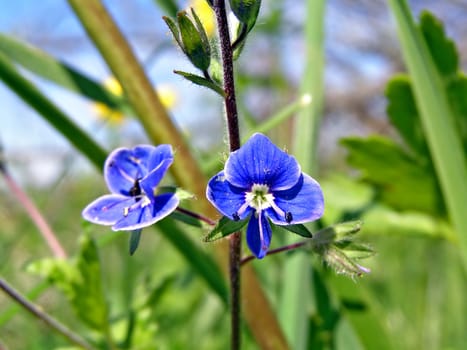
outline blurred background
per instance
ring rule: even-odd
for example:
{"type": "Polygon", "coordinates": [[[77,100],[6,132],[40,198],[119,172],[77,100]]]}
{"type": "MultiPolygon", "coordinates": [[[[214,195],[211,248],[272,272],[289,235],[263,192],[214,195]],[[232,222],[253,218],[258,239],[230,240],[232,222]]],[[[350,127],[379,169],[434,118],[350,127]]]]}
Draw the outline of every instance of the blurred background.
{"type": "MultiPolygon", "coordinates": [[[[346,151],[338,141],[345,136],[385,135],[400,142],[400,137],[387,118],[384,91],[390,76],[405,70],[394,23],[384,0],[334,0],[327,3],[325,22],[325,101],[319,141],[319,178],[329,195],[330,211],[327,219],[330,224],[337,209],[360,211],[374,194],[370,185],[356,181],[356,172],[346,162],[346,151]]],[[[461,349],[467,343],[466,288],[465,272],[458,265],[450,241],[438,237],[439,223],[416,212],[385,211],[386,222],[373,219],[364,233],[378,253],[371,261],[372,274],[357,282],[363,289],[388,333],[394,349],[461,349]]],[[[88,202],[105,191],[103,179],[88,162],[58,133],[0,82],[0,143],[3,159],[15,180],[29,193],[67,249],[74,252],[81,229],[80,211],[88,202]]],[[[213,153],[222,154],[225,139],[222,104],[219,98],[209,90],[197,87],[173,73],[173,69],[191,71],[187,59],[175,46],[161,17],[164,13],[157,1],[143,0],[103,1],[133,48],[171,115],[201,159],[213,153]]],[[[143,269],[150,285],[159,283],[172,292],[165,293],[147,337],[155,335],[160,340],[156,348],[167,349],[185,348],[193,338],[204,332],[199,349],[222,349],[226,342],[217,334],[227,330],[227,317],[219,306],[219,301],[204,294],[204,285],[196,281],[186,263],[175,251],[161,249],[168,243],[156,235],[151,235],[139,255],[135,255],[129,272],[127,256],[122,259],[119,251],[126,248],[126,237],[121,237],[101,253],[103,261],[112,262],[105,277],[109,289],[115,290],[115,305],[126,298],[124,284],[131,280],[132,271],[143,269]],[[189,324],[184,334],[179,334],[175,327],[183,321],[189,324]],[[177,298],[187,298],[192,302],[180,306],[177,298]],[[159,246],[157,256],[152,256],[150,248],[159,246]],[[150,265],[145,257],[148,253],[152,258],[150,265]]],[[[279,109],[299,99],[299,87],[304,68],[303,27],[308,18],[301,1],[263,1],[258,21],[237,64],[238,96],[242,125],[246,128],[265,120],[279,109]]],[[[109,88],[114,93],[121,93],[109,70],[66,2],[53,1],[0,0],[0,33],[18,39],[42,50],[109,88]]],[[[144,132],[135,118],[94,103],[26,70],[24,74],[79,125],[90,133],[108,149],[148,142],[144,132]]],[[[0,179],[0,274],[22,290],[29,290],[37,285],[37,279],[23,271],[30,262],[49,254],[31,221],[0,179]]],[[[426,8],[444,22],[446,32],[456,43],[463,72],[467,66],[467,2],[462,0],[409,1],[415,17],[426,8]]],[[[63,344],[59,336],[48,337],[46,329],[35,320],[20,312],[0,326],[0,338],[12,349],[46,349],[63,344]]],[[[37,300],[50,311],[74,323],[72,313],[63,303],[61,294],[50,289],[37,300]]],[[[258,266],[258,271],[267,285],[274,286],[279,282],[272,272],[258,266]]],[[[280,146],[290,143],[290,134],[273,130],[272,135],[280,146]]],[[[0,314],[10,306],[10,301],[0,292],[0,314]]],[[[182,9],[196,4],[186,1],[177,1],[182,9]]],[[[333,283],[347,289],[347,282],[338,281],[333,283]]],[[[344,344],[333,344],[343,349],[350,348],[344,344]]],[[[280,264],[282,257],[270,262],[280,264]]]]}

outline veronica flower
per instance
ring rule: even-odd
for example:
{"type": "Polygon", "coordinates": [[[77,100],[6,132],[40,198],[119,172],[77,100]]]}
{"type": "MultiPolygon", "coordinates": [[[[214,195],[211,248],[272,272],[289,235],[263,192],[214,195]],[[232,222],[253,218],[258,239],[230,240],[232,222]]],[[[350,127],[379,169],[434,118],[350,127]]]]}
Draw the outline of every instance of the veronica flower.
{"type": "Polygon", "coordinates": [[[207,198],[222,214],[233,220],[242,220],[249,218],[246,235],[247,243],[253,254],[260,259],[265,256],[270,245],[272,232],[270,222],[277,225],[284,225],[299,224],[315,220],[322,216],[324,208],[323,194],[319,184],[307,174],[303,173],[295,158],[278,148],[264,135],[256,133],[238,150],[230,154],[224,169],[217,174],[209,181],[207,189],[207,198]]]}
{"type": "Polygon", "coordinates": [[[164,193],[156,195],[155,191],[157,186],[174,160],[171,145],[161,145],[156,147],[148,145],[139,145],[132,149],[120,148],[113,151],[108,157],[104,166],[104,178],[111,193],[100,197],[91,203],[83,210],[82,214],[85,219],[93,223],[112,226],[112,230],[136,230],[151,225],[167,216],[176,209],[179,203],[178,197],[173,193],[164,193]]]}

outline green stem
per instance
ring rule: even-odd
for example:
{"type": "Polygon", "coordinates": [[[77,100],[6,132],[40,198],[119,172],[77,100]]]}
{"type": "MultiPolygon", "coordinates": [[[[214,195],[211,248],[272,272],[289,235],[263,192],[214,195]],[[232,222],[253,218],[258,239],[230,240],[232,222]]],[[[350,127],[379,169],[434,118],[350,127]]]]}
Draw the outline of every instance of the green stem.
{"type": "MultiPolygon", "coordinates": [[[[308,241],[303,241],[288,245],[274,249],[270,250],[266,253],[267,256],[283,252],[291,251],[306,245],[310,243],[309,239],[308,241]]],[[[242,266],[251,261],[255,259],[255,256],[251,255],[241,259],[241,264],[242,266]]]]}

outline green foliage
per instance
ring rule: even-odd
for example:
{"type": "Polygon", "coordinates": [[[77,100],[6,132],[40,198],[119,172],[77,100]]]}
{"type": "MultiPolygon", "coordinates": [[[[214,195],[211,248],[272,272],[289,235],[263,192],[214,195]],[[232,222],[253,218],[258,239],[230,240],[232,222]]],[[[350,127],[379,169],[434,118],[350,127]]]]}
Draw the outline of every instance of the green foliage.
{"type": "Polygon", "coordinates": [[[96,102],[102,102],[110,108],[131,114],[132,110],[125,98],[114,94],[97,82],[80,72],[65,63],[59,61],[45,52],[13,38],[0,33],[0,52],[17,64],[31,72],[60,86],[96,102]]]}
{"type": "Polygon", "coordinates": [[[429,166],[410,155],[400,146],[390,139],[378,136],[373,136],[366,139],[358,138],[347,138],[342,140],[342,144],[348,149],[348,161],[352,166],[361,170],[361,175],[364,180],[376,186],[380,199],[394,207],[402,210],[407,209],[414,209],[438,215],[442,212],[442,197],[438,194],[436,179],[429,166]]]}
{"type": "Polygon", "coordinates": [[[76,258],[71,262],[55,259],[47,259],[38,261],[29,265],[28,270],[33,273],[41,275],[47,279],[64,293],[72,306],[75,313],[84,323],[93,329],[105,333],[108,326],[108,310],[103,288],[100,263],[96,244],[93,239],[83,235],[80,245],[80,250],[76,258]]]}
{"type": "Polygon", "coordinates": [[[104,163],[106,156],[106,152],[85,132],[80,128],[63,112],[53,103],[33,84],[21,75],[7,57],[0,53],[0,79],[28,104],[33,108],[46,120],[69,140],[73,145],[78,150],[88,157],[89,159],[97,168],[101,169],[104,163]]]}
{"type": "Polygon", "coordinates": [[[180,70],[176,70],[173,72],[183,77],[188,80],[197,85],[206,87],[217,93],[221,96],[225,96],[225,93],[223,89],[216,83],[211,80],[201,76],[187,72],[179,71],[180,70]]]}
{"type": "MultiPolygon", "coordinates": [[[[356,218],[365,221],[363,233],[372,246],[356,241],[354,233],[362,226],[360,221],[332,226],[318,231],[302,226],[286,227],[307,238],[308,250],[292,255],[274,255],[265,261],[253,263],[293,349],[392,349],[437,348],[462,349],[466,342],[467,312],[464,295],[467,281],[459,243],[462,239],[450,204],[465,216],[463,202],[449,199],[463,194],[465,178],[452,169],[460,168],[467,152],[467,78],[459,69],[459,60],[454,43],[445,35],[442,23],[429,13],[422,13],[419,27],[413,27],[401,1],[389,1],[402,32],[401,41],[410,73],[395,76],[387,86],[388,117],[402,138],[400,143],[384,137],[348,138],[342,141],[348,152],[348,163],[359,170],[360,183],[349,177],[331,174],[321,181],[326,199],[326,213],[319,227],[356,218]],[[379,254],[368,262],[373,273],[355,283],[328,270],[323,261],[336,270],[356,278],[364,272],[357,260],[373,255],[373,245],[379,254]],[[446,187],[444,178],[452,176],[454,185],[446,187]],[[445,124],[449,130],[454,125],[455,133],[442,134],[445,124]],[[453,147],[455,138],[460,138],[463,147],[453,147]],[[421,76],[413,67],[424,67],[421,76]],[[446,149],[439,151],[439,144],[447,144],[446,149]],[[435,127],[428,124],[437,119],[435,127]]],[[[31,264],[27,269],[47,279],[27,293],[34,300],[47,289],[47,281],[62,291],[71,306],[71,311],[49,290],[46,296],[46,309],[80,332],[82,324],[91,329],[86,335],[96,341],[96,347],[126,349],[181,348],[223,349],[228,346],[228,290],[220,268],[212,254],[220,245],[203,245],[198,234],[208,226],[200,220],[180,212],[176,212],[139,237],[97,229],[92,233],[100,238],[98,248],[90,236],[83,236],[76,258],[69,260],[44,259],[31,264]],[[126,251],[128,238],[133,239],[132,252],[138,247],[138,253],[130,257],[126,251]]],[[[130,114],[142,105],[141,100],[130,106],[125,97],[115,96],[89,77],[36,49],[0,33],[0,76],[7,86],[38,112],[100,169],[106,154],[89,135],[79,129],[16,69],[15,65],[89,99],[130,114]]],[[[307,53],[301,94],[313,94],[313,104],[295,102],[261,123],[250,122],[248,132],[271,131],[280,137],[285,135],[295,141],[293,152],[307,173],[317,174],[316,145],[323,100],[323,55],[324,1],[309,0],[307,10],[306,35],[307,53]],[[296,112],[300,112],[294,132],[283,122],[296,112]]],[[[0,198],[1,273],[19,281],[26,280],[26,291],[30,288],[30,280],[23,279],[16,266],[45,254],[33,228],[8,194],[0,198]]],[[[35,195],[68,247],[73,248],[78,226],[77,216],[92,193],[97,193],[95,178],[84,181],[74,179],[70,191],[55,185],[35,195]]],[[[189,47],[198,67],[211,69],[205,76],[175,71],[195,84],[206,87],[224,97],[224,92],[218,83],[222,68],[214,57],[209,63],[205,57],[207,39],[197,16],[191,20],[184,14],[178,24],[185,31],[183,36],[174,20],[165,20],[179,45],[189,47]]],[[[64,345],[50,332],[46,332],[0,299],[0,323],[6,339],[28,333],[26,338],[14,340],[18,348],[47,349],[64,345]]],[[[236,87],[249,93],[248,87],[268,86],[271,82],[278,91],[292,90],[287,78],[280,74],[261,80],[251,75],[236,87]]],[[[243,228],[247,221],[232,221],[223,216],[204,240],[211,243],[243,228]]],[[[254,25],[259,10],[238,14],[239,5],[259,2],[231,1],[240,20],[239,37],[254,25]]],[[[279,33],[281,16],[279,11],[274,20],[259,27],[264,33],[279,33]]],[[[204,182],[182,158],[179,173],[191,176],[197,184],[204,182]]],[[[176,1],[157,1],[171,17],[178,12],[176,1]]],[[[242,343],[246,349],[259,347],[248,331],[242,343]]],[[[146,111],[156,130],[167,130],[157,117],[146,111]]],[[[220,165],[217,149],[212,151],[211,164],[220,165]]],[[[215,167],[205,162],[201,165],[210,175],[215,167]]],[[[134,73],[134,67],[125,61],[119,64],[134,73]]],[[[109,48],[109,56],[124,57],[116,51],[109,48]]],[[[180,139],[172,135],[170,140],[180,146],[180,139]]],[[[125,81],[131,89],[133,81],[130,76],[125,81]]],[[[281,238],[274,233],[274,245],[281,238]]]]}
{"type": "Polygon", "coordinates": [[[225,216],[219,219],[217,224],[202,240],[206,242],[211,242],[225,237],[229,235],[242,229],[247,223],[249,219],[240,220],[236,221],[232,220],[225,216]]]}
{"type": "Polygon", "coordinates": [[[209,68],[211,59],[211,53],[210,44],[205,30],[194,10],[192,8],[192,15],[194,19],[194,23],[188,16],[186,12],[182,11],[177,14],[177,23],[168,17],[162,17],[171,31],[178,45],[193,64],[197,68],[204,72],[209,68]]]}

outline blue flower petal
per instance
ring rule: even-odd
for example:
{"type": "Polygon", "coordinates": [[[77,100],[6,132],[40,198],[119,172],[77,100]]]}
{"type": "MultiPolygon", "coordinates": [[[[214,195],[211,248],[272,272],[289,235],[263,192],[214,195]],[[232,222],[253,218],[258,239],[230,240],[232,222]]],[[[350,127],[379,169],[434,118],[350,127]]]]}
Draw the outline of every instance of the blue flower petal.
{"type": "Polygon", "coordinates": [[[277,207],[279,207],[283,213],[279,213],[271,207],[266,210],[267,215],[273,223],[279,225],[298,224],[316,220],[322,216],[324,211],[324,203],[323,194],[320,185],[312,178],[306,174],[303,173],[296,185],[289,190],[273,192],[275,199],[274,201],[277,207]],[[290,212],[288,220],[287,220],[286,216],[290,212]]]}
{"type": "Polygon", "coordinates": [[[171,160],[169,166],[172,162],[174,157],[173,154],[172,148],[171,146],[167,144],[163,144],[152,148],[147,160],[147,166],[149,173],[154,169],[158,167],[163,161],[167,160],[171,160]]]}
{"type": "Polygon", "coordinates": [[[246,207],[240,213],[239,211],[245,203],[245,189],[238,188],[231,185],[225,178],[224,171],[218,172],[218,174],[211,178],[208,184],[206,194],[207,198],[216,208],[219,212],[233,220],[244,219],[247,217],[252,210],[250,207],[246,207]],[[236,219],[235,214],[239,215],[236,219]]]}
{"type": "Polygon", "coordinates": [[[173,158],[169,158],[161,161],[155,169],[150,172],[147,176],[140,181],[140,186],[144,191],[151,201],[154,200],[154,190],[162,179],[173,161],[173,158]]]}
{"type": "Polygon", "coordinates": [[[143,203],[145,199],[140,200],[140,205],[129,210],[126,216],[121,216],[119,221],[111,228],[116,231],[121,230],[133,230],[143,228],[151,225],[167,216],[175,210],[179,203],[178,197],[172,193],[166,193],[155,197],[153,202],[147,204],[143,203]]]}
{"type": "Polygon", "coordinates": [[[272,231],[271,227],[267,219],[264,215],[264,213],[260,213],[259,217],[256,217],[256,214],[252,215],[248,224],[246,234],[247,243],[251,251],[258,259],[262,259],[266,254],[268,250],[271,241],[272,231]]]}
{"type": "Polygon", "coordinates": [[[105,195],[100,197],[91,203],[83,210],[82,215],[85,219],[96,224],[107,225],[113,225],[121,219],[125,212],[125,208],[130,207],[135,204],[135,200],[136,199],[120,195],[105,195]]]}
{"type": "Polygon", "coordinates": [[[225,175],[227,179],[232,185],[243,188],[250,188],[254,184],[264,184],[269,186],[270,190],[275,191],[284,190],[288,189],[297,183],[301,172],[299,165],[294,157],[281,150],[276,146],[265,136],[257,132],[238,150],[231,154],[225,165],[225,175]]]}
{"type": "Polygon", "coordinates": [[[110,191],[114,193],[129,196],[129,191],[134,185],[136,180],[141,179],[148,174],[148,169],[147,167],[148,159],[155,147],[147,145],[136,146],[134,149],[119,148],[115,150],[108,156],[104,168],[104,177],[110,191]]]}

